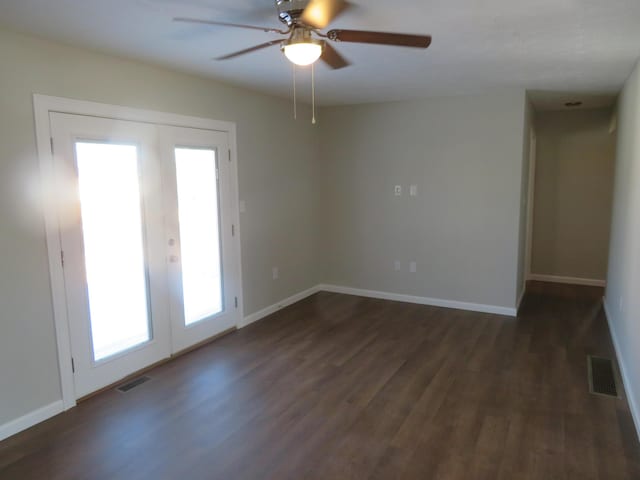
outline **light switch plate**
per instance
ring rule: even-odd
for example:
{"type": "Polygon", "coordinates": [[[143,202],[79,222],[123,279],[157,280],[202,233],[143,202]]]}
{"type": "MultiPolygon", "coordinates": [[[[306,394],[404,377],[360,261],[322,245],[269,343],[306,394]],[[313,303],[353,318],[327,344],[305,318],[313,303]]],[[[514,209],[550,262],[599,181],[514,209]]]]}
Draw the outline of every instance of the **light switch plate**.
{"type": "Polygon", "coordinates": [[[278,267],[273,267],[272,270],[272,276],[273,280],[277,280],[279,277],[279,271],[278,267]]]}
{"type": "Polygon", "coordinates": [[[417,196],[417,185],[411,185],[410,188],[410,196],[417,196]]]}
{"type": "Polygon", "coordinates": [[[394,189],[395,196],[401,196],[402,194],[402,186],[400,185],[396,185],[394,189]]]}
{"type": "Polygon", "coordinates": [[[394,263],[394,270],[396,271],[400,271],[401,269],[401,262],[397,260],[394,263]]]}
{"type": "Polygon", "coordinates": [[[409,265],[409,271],[412,273],[416,273],[417,271],[417,264],[415,261],[411,261],[409,265]]]}

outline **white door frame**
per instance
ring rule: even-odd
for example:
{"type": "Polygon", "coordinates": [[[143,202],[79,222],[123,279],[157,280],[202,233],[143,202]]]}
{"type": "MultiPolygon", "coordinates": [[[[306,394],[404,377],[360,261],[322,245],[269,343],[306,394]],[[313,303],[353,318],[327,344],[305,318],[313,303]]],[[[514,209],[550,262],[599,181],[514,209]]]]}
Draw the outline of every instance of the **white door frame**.
{"type": "Polygon", "coordinates": [[[50,201],[56,193],[52,180],[54,179],[53,145],[49,116],[50,112],[66,113],[181,127],[196,128],[226,132],[229,140],[231,171],[231,194],[235,201],[230,215],[235,228],[234,245],[235,252],[234,274],[237,279],[239,318],[240,323],[244,317],[243,305],[240,228],[238,205],[239,199],[236,136],[236,123],[134,108],[34,94],[33,98],[37,148],[41,177],[42,205],[44,215],[53,311],[57,346],[61,390],[64,409],[68,410],[76,405],[76,399],[72,367],[70,334],[61,257],[60,227],[55,202],[50,201]]]}
{"type": "Polygon", "coordinates": [[[534,128],[531,126],[529,133],[530,140],[529,151],[529,165],[528,182],[526,223],[525,258],[525,282],[530,279],[531,274],[533,239],[533,219],[534,211],[535,189],[536,158],[537,146],[537,139],[534,128]]]}

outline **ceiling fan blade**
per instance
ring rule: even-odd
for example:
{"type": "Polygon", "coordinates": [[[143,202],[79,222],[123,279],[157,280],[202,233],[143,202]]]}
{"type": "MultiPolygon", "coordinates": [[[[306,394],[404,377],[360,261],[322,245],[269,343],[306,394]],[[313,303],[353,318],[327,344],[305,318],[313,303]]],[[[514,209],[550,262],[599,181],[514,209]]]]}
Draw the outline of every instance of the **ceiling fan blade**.
{"type": "Polygon", "coordinates": [[[332,30],[327,33],[327,37],[331,40],[340,42],[364,43],[418,48],[427,48],[431,43],[432,37],[428,35],[417,35],[379,32],[351,30],[332,30]]]}
{"type": "Polygon", "coordinates": [[[172,20],[178,22],[190,23],[205,24],[205,25],[222,26],[238,28],[257,30],[265,32],[277,33],[282,34],[287,34],[290,32],[268,27],[264,27],[222,22],[204,20],[189,18],[177,17],[172,20]]]}
{"type": "Polygon", "coordinates": [[[345,0],[310,0],[301,17],[302,21],[306,24],[315,28],[320,29],[326,28],[334,19],[344,11],[351,6],[349,2],[345,0]]]}
{"type": "Polygon", "coordinates": [[[333,69],[340,69],[348,66],[351,64],[343,57],[338,53],[336,49],[326,42],[324,42],[323,52],[320,58],[329,66],[333,69]]]}
{"type": "Polygon", "coordinates": [[[223,56],[215,58],[215,60],[225,60],[229,59],[245,54],[249,53],[269,47],[275,45],[281,44],[283,40],[274,40],[269,42],[252,47],[223,56]]]}

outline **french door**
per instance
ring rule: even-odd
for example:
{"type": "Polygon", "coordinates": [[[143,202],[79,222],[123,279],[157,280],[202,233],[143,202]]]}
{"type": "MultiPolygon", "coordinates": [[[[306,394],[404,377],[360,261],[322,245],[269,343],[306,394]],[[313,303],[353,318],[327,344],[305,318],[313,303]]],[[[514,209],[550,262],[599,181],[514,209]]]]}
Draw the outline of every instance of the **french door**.
{"type": "Polygon", "coordinates": [[[234,256],[224,253],[233,251],[232,237],[235,233],[231,221],[225,221],[225,212],[231,212],[234,206],[229,181],[220,181],[230,177],[226,134],[204,130],[163,126],[159,128],[161,136],[161,157],[169,160],[163,162],[165,183],[164,192],[164,205],[168,252],[168,277],[172,339],[172,351],[176,352],[187,348],[223,331],[236,326],[238,322],[235,296],[230,282],[225,282],[233,268],[234,256]]]}
{"type": "Polygon", "coordinates": [[[229,162],[220,161],[228,155],[227,133],[52,112],[49,119],[55,148],[54,163],[59,192],[63,192],[58,213],[76,398],[87,395],[132,373],[237,325],[238,317],[234,295],[238,288],[233,266],[237,255],[233,247],[230,213],[235,207],[230,188],[229,162]]]}

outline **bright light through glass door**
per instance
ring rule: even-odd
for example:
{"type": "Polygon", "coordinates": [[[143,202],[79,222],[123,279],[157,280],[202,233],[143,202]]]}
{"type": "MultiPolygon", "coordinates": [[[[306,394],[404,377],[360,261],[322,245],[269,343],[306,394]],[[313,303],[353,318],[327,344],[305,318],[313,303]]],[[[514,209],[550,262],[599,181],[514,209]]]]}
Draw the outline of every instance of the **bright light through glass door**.
{"type": "Polygon", "coordinates": [[[98,361],[146,342],[151,338],[148,305],[147,280],[146,276],[137,151],[136,146],[104,143],[76,142],[76,157],[78,172],[86,273],[94,360],[98,361]]]}
{"type": "Polygon", "coordinates": [[[175,151],[182,278],[185,325],[190,325],[221,312],[223,308],[219,213],[219,197],[216,170],[216,151],[212,149],[188,148],[178,147],[175,151]]]}

